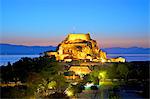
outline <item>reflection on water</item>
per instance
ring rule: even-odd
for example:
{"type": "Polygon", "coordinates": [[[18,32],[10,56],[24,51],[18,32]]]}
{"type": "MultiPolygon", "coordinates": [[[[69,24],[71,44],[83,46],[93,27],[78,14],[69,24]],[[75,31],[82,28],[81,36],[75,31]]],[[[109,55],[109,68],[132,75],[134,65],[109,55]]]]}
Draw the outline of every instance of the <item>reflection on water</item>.
{"type": "MultiPolygon", "coordinates": [[[[146,54],[107,54],[108,59],[109,58],[112,58],[120,56],[126,58],[126,60],[130,62],[131,61],[150,61],[150,55],[146,54]]],[[[33,58],[41,56],[39,55],[0,55],[0,65],[7,65],[8,62],[13,63],[17,61],[23,57],[28,57],[33,58]]]]}

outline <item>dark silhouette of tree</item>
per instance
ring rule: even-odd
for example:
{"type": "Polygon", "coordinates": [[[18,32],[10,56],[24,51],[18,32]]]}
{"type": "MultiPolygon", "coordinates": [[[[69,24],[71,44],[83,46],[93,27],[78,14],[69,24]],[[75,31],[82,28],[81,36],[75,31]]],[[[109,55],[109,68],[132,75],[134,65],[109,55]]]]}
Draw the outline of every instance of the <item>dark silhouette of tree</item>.
{"type": "Polygon", "coordinates": [[[122,78],[126,80],[127,78],[128,73],[129,71],[127,65],[123,64],[118,64],[117,71],[119,74],[120,78],[122,78]]]}
{"type": "Polygon", "coordinates": [[[66,94],[57,92],[55,92],[55,93],[45,97],[45,98],[56,99],[69,99],[69,98],[66,94]]]}
{"type": "Polygon", "coordinates": [[[107,69],[108,78],[113,79],[114,79],[118,78],[119,74],[118,76],[117,67],[118,65],[114,63],[115,64],[110,65],[107,69]]]}

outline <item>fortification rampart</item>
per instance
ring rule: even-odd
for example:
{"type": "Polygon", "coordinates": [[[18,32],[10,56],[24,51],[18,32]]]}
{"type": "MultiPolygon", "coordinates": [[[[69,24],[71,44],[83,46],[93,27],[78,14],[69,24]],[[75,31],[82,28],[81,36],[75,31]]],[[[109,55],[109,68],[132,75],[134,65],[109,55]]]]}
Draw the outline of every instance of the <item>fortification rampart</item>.
{"type": "Polygon", "coordinates": [[[79,39],[88,41],[89,39],[90,41],[90,35],[88,34],[69,34],[67,38],[68,41],[73,41],[79,39]]]}

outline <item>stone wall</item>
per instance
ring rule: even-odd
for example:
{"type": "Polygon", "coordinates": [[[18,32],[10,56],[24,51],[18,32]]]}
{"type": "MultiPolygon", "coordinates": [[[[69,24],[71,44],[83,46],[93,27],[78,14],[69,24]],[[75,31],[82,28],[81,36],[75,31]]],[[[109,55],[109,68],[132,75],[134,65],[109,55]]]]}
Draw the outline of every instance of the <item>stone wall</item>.
{"type": "Polygon", "coordinates": [[[88,34],[69,34],[67,38],[68,41],[73,41],[79,39],[88,41],[89,39],[90,41],[90,35],[88,34]]]}
{"type": "MultiPolygon", "coordinates": [[[[57,60],[61,60],[65,61],[65,59],[67,60],[71,59],[72,60],[78,60],[82,59],[85,60],[87,59],[91,61],[102,62],[107,62],[108,58],[107,60],[106,53],[99,49],[98,45],[97,47],[97,43],[96,41],[91,39],[89,33],[87,34],[69,34],[66,39],[61,42],[58,47],[57,52],[53,52],[48,55],[52,56],[50,55],[55,55],[56,59],[57,60]]],[[[120,58],[118,59],[110,59],[109,61],[117,62],[121,61],[121,62],[125,61],[123,59],[125,58],[120,58]]]]}

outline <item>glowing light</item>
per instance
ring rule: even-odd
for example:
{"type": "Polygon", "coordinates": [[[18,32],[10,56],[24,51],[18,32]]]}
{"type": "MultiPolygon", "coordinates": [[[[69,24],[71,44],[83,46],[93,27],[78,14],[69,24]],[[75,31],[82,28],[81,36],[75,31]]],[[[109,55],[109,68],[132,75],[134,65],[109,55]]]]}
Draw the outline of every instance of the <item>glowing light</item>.
{"type": "Polygon", "coordinates": [[[88,83],[84,86],[87,88],[88,88],[94,85],[93,83],[88,83]]]}
{"type": "Polygon", "coordinates": [[[55,88],[56,86],[56,81],[52,81],[48,83],[48,88],[51,89],[55,88]]]}
{"type": "Polygon", "coordinates": [[[111,81],[107,82],[105,82],[107,81],[103,82],[101,80],[100,85],[113,85],[113,83],[111,81]]]}
{"type": "Polygon", "coordinates": [[[104,59],[101,60],[102,64],[103,63],[107,61],[104,59]]]}
{"type": "Polygon", "coordinates": [[[74,94],[73,89],[68,90],[68,89],[64,92],[68,95],[66,96],[73,96],[74,94]]]}
{"type": "MultiPolygon", "coordinates": [[[[65,40],[64,40],[60,43],[58,48],[56,52],[47,52],[47,54],[45,55],[51,56],[49,57],[54,56],[56,57],[56,60],[60,61],[71,62],[73,60],[79,60],[82,59],[80,60],[90,61],[88,60],[95,62],[101,62],[103,64],[104,62],[108,62],[107,55],[106,57],[106,52],[101,51],[103,50],[98,49],[98,47],[96,41],[92,39],[91,38],[89,33],[87,34],[81,34],[83,33],[79,34],[74,34],[74,33],[72,34],[68,34],[68,35],[65,40]]],[[[108,60],[111,62],[125,62],[125,59],[121,57],[119,58],[112,58],[108,60]]]]}
{"type": "MultiPolygon", "coordinates": [[[[105,59],[106,57],[106,53],[102,51],[98,50],[98,47],[96,41],[91,39],[89,33],[87,34],[81,34],[83,33],[79,34],[80,33],[76,34],[72,33],[74,34],[69,34],[65,40],[61,43],[60,44],[58,50],[55,52],[48,52],[48,55],[51,56],[55,56],[56,58],[56,60],[61,60],[66,62],[70,62],[75,59],[75,60],[78,59],[76,60],[84,59],[82,60],[86,59],[91,61],[95,58],[95,54],[97,58],[95,59],[99,60],[98,56],[99,57],[100,55],[100,57],[105,59]],[[89,42],[91,43],[88,43],[89,42]]],[[[104,62],[107,60],[103,60],[104,62]]]]}
{"type": "Polygon", "coordinates": [[[99,78],[100,78],[104,79],[106,76],[106,71],[103,71],[99,73],[99,78]]]}

